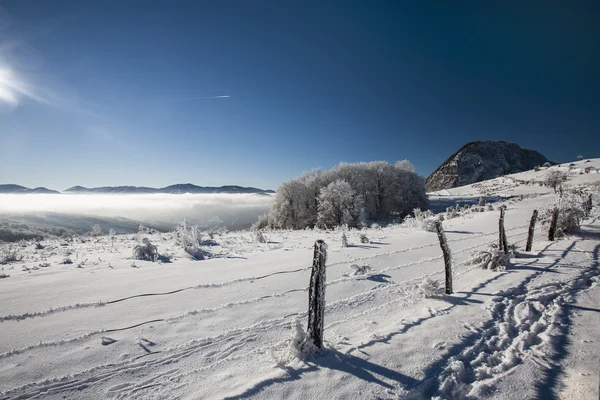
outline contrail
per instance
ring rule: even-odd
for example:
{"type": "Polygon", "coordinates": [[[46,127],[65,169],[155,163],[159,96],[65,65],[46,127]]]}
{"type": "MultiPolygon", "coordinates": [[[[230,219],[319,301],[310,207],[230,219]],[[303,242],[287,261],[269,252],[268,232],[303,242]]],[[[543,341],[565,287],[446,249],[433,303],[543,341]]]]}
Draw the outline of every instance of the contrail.
{"type": "Polygon", "coordinates": [[[232,96],[228,95],[220,95],[216,96],[198,97],[181,98],[178,100],[192,100],[211,99],[216,99],[229,98],[232,96]]]}

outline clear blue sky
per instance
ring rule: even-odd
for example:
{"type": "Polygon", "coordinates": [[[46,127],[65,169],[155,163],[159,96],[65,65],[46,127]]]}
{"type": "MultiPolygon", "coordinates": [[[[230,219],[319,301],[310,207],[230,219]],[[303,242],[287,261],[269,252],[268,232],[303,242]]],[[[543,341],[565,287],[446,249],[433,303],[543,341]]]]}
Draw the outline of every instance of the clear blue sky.
{"type": "Polygon", "coordinates": [[[0,0],[0,182],[63,189],[70,186],[133,185],[161,186],[183,182],[207,185],[238,184],[274,189],[283,180],[315,167],[328,168],[340,162],[411,159],[421,174],[427,175],[466,142],[487,139],[508,140],[539,151],[560,163],[581,155],[600,158],[600,1],[487,2],[413,1],[338,2],[318,1],[109,1],[0,0]]]}

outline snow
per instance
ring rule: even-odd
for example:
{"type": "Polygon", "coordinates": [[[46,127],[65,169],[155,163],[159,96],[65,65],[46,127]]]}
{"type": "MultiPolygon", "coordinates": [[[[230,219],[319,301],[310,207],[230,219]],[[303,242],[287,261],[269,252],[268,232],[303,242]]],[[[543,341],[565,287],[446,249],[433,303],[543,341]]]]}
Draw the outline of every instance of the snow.
{"type": "MultiPolygon", "coordinates": [[[[476,204],[481,195],[506,205],[505,224],[508,244],[515,244],[521,257],[511,259],[504,272],[489,271],[470,263],[474,252],[485,250],[498,240],[498,211],[472,212],[443,222],[453,260],[454,295],[443,295],[444,264],[436,233],[398,225],[358,230],[333,230],[267,231],[265,244],[256,240],[256,232],[244,231],[214,235],[215,245],[203,248],[218,257],[198,261],[184,251],[175,232],[44,240],[40,249],[33,242],[17,247],[24,260],[0,265],[0,313],[0,398],[94,399],[239,399],[308,398],[451,399],[598,398],[600,350],[597,328],[600,322],[600,209],[596,206],[578,234],[548,243],[547,228],[538,221],[532,252],[523,252],[532,211],[557,201],[552,189],[526,183],[542,180],[548,170],[530,171],[432,195],[433,203],[465,198],[476,204]],[[325,349],[317,355],[304,352],[313,244],[320,238],[328,244],[324,331],[325,349]],[[169,255],[170,262],[131,260],[133,250],[146,236],[161,255],[169,255]],[[342,231],[353,246],[341,245],[342,231]],[[361,244],[363,233],[371,240],[361,244]],[[68,256],[73,264],[61,263],[68,256]]],[[[599,173],[571,173],[566,186],[598,191],[599,173]]],[[[600,167],[600,160],[574,162],[577,168],[600,167]]]]}

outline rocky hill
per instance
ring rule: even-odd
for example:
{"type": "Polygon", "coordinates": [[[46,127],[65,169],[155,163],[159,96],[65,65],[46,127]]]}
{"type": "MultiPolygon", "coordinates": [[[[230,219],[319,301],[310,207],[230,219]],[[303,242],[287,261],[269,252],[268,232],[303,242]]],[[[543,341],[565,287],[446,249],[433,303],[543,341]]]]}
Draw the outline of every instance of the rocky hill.
{"type": "Polygon", "coordinates": [[[549,161],[544,156],[535,150],[525,149],[514,143],[503,141],[477,141],[468,143],[462,147],[435,170],[426,180],[427,190],[431,192],[439,190],[462,186],[490,179],[507,174],[516,173],[532,169],[549,161]]]}

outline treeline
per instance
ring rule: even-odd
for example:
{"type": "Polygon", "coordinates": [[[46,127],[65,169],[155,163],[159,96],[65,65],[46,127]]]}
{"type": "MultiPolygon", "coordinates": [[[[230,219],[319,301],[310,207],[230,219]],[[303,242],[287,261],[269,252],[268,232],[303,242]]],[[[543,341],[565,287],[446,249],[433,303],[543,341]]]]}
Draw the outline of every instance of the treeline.
{"type": "Polygon", "coordinates": [[[416,208],[428,208],[424,178],[417,175],[414,166],[407,159],[393,164],[383,161],[360,163],[341,163],[329,171],[315,170],[303,174],[297,178],[283,182],[277,189],[275,199],[269,214],[262,216],[254,227],[259,229],[267,227],[278,229],[300,229],[316,227],[329,228],[345,225],[358,228],[368,221],[387,220],[406,216],[416,208]]]}

